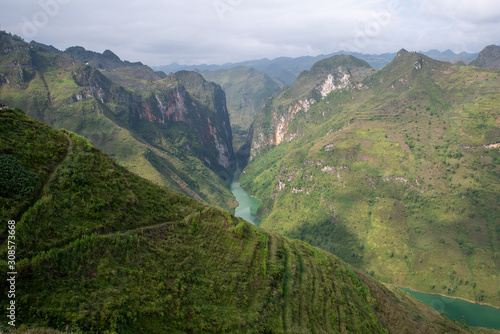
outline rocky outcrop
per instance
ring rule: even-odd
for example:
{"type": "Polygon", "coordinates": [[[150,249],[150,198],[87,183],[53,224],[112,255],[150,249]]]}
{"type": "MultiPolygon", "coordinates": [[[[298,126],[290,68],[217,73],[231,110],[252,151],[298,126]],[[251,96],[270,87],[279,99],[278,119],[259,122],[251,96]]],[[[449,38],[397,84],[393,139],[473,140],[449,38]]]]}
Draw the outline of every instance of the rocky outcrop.
{"type": "MultiPolygon", "coordinates": [[[[295,117],[296,114],[300,111],[308,112],[310,106],[316,102],[314,99],[305,99],[297,101],[294,105],[289,105],[285,112],[280,115],[276,114],[273,114],[273,123],[275,128],[273,145],[279,145],[285,138],[285,136],[288,132],[288,127],[290,123],[295,117]]],[[[292,134],[287,139],[288,141],[292,140],[296,136],[292,134]]]]}
{"type": "Polygon", "coordinates": [[[155,83],[155,89],[145,94],[134,94],[115,84],[99,71],[89,66],[83,66],[73,72],[74,82],[82,88],[66,103],[77,102],[83,99],[95,99],[104,104],[108,103],[127,104],[127,112],[121,116],[126,118],[128,124],[147,140],[154,142],[162,142],[161,137],[171,137],[170,132],[178,122],[185,125],[184,129],[190,133],[180,135],[185,137],[187,142],[186,148],[194,154],[209,167],[217,171],[221,168],[227,170],[234,170],[234,153],[232,149],[232,136],[228,113],[225,103],[225,96],[220,86],[206,81],[197,73],[188,74],[196,77],[194,82],[185,82],[189,89],[183,84],[186,74],[178,75],[172,74],[166,78],[155,83]],[[144,126],[144,122],[151,123],[157,130],[155,135],[142,133],[144,126]]]}
{"type": "Polygon", "coordinates": [[[345,90],[362,90],[366,89],[359,79],[368,75],[372,68],[365,62],[354,57],[346,55],[341,55],[325,59],[313,65],[310,71],[304,71],[293,85],[270,100],[265,101],[261,110],[255,121],[252,146],[250,157],[252,159],[262,152],[285,141],[290,141],[302,135],[301,130],[290,131],[292,122],[300,114],[306,118],[311,106],[324,99],[334,91],[345,90]]]}
{"type": "Polygon", "coordinates": [[[337,71],[331,74],[329,74],[327,78],[321,87],[320,93],[323,98],[325,97],[334,90],[346,88],[350,86],[350,82],[349,79],[351,75],[345,68],[339,67],[337,71]],[[335,77],[335,75],[340,75],[343,77],[335,77]]]}

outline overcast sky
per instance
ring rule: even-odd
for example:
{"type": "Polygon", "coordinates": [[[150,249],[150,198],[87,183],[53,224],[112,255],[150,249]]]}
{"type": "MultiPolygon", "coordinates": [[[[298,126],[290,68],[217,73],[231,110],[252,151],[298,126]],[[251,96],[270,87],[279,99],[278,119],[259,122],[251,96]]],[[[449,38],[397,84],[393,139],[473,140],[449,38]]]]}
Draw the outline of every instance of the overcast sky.
{"type": "Polygon", "coordinates": [[[35,40],[42,43],[53,45],[61,50],[77,45],[99,52],[109,49],[125,60],[142,62],[149,65],[163,65],[175,62],[183,64],[219,64],[253,59],[326,54],[342,50],[370,53],[395,52],[402,48],[412,51],[426,51],[431,49],[473,52],[478,52],[484,47],[491,44],[500,44],[500,2],[496,0],[315,0],[83,0],[0,0],[0,29],[21,36],[27,41],[35,40]]]}

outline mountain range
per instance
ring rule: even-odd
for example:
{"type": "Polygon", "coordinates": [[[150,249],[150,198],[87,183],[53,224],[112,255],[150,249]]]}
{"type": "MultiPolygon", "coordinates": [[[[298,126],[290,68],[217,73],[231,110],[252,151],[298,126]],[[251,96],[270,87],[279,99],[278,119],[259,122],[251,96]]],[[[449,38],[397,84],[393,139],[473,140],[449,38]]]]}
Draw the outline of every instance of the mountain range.
{"type": "MultiPolygon", "coordinates": [[[[302,71],[310,69],[313,64],[323,59],[332,57],[332,56],[345,54],[352,55],[367,62],[376,69],[380,69],[387,65],[396,55],[396,53],[372,54],[365,54],[357,52],[341,51],[325,55],[296,57],[281,57],[270,60],[266,58],[257,60],[252,60],[235,63],[228,63],[221,65],[208,65],[204,64],[198,65],[182,65],[175,63],[169,65],[157,66],[153,66],[154,69],[167,73],[174,72],[181,70],[202,71],[213,71],[241,66],[253,68],[264,73],[273,78],[286,85],[292,85],[302,71]]],[[[461,52],[457,54],[450,50],[442,52],[435,50],[431,50],[426,52],[419,52],[437,60],[453,62],[462,61],[468,63],[475,59],[479,53],[471,53],[461,52]]]]}

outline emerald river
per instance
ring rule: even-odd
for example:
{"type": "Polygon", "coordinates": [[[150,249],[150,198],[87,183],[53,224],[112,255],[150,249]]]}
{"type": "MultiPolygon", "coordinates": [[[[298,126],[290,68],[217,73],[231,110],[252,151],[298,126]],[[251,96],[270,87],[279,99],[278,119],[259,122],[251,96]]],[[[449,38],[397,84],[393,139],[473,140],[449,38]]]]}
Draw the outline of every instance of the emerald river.
{"type": "Polygon", "coordinates": [[[419,300],[451,319],[455,319],[459,322],[465,321],[468,326],[483,327],[496,329],[500,329],[500,309],[489,306],[471,302],[456,298],[451,298],[439,295],[419,292],[406,288],[400,288],[409,293],[419,300]]]}
{"type": "Polygon", "coordinates": [[[255,225],[260,225],[261,221],[256,216],[257,209],[260,203],[260,201],[246,193],[244,189],[240,186],[239,181],[239,176],[240,172],[238,171],[235,175],[233,180],[231,184],[231,190],[239,204],[239,205],[235,210],[235,216],[240,217],[255,225]]]}

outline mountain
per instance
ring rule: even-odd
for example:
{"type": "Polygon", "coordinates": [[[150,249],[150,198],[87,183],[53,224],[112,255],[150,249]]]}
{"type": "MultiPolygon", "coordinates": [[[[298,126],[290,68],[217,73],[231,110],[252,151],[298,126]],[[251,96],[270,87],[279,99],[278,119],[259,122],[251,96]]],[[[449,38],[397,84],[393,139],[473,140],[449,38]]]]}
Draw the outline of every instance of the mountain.
{"type": "Polygon", "coordinates": [[[260,108],[263,100],[270,97],[276,92],[280,90],[280,85],[274,80],[265,74],[254,69],[246,67],[235,67],[227,70],[207,71],[209,70],[198,72],[208,81],[214,82],[220,85],[226,94],[227,106],[230,116],[233,135],[233,145],[235,152],[243,144],[248,134],[248,130],[256,114],[260,108]]]}
{"type": "Polygon", "coordinates": [[[281,92],[265,102],[254,123],[250,162],[240,177],[240,185],[262,202],[257,213],[264,228],[311,243],[335,254],[364,272],[380,280],[421,291],[439,293],[500,306],[500,258],[499,167],[500,130],[498,125],[500,98],[499,70],[459,66],[434,60],[424,55],[401,50],[389,65],[376,72],[359,59],[334,57],[317,63],[311,70],[300,75],[292,87],[281,92]]]}
{"type": "Polygon", "coordinates": [[[310,107],[325,98],[331,92],[335,90],[354,89],[364,89],[362,79],[375,71],[369,64],[350,55],[339,55],[319,61],[308,71],[302,72],[294,84],[290,87],[284,89],[273,98],[265,101],[261,112],[256,118],[254,124],[254,137],[251,148],[250,158],[252,159],[260,153],[285,141],[289,141],[304,134],[301,128],[290,128],[294,117],[308,118],[307,114],[310,107]]]}
{"type": "MultiPolygon", "coordinates": [[[[137,176],[94,147],[89,140],[68,131],[57,131],[25,115],[21,110],[1,109],[0,114],[0,167],[16,166],[11,175],[0,174],[2,185],[15,179],[25,190],[13,188],[1,193],[1,203],[17,209],[18,217],[13,223],[11,213],[2,212],[2,230],[14,230],[16,259],[15,267],[8,268],[6,233],[1,234],[0,265],[3,272],[15,271],[15,295],[0,299],[1,309],[15,308],[15,319],[1,319],[0,330],[10,331],[14,323],[20,332],[64,333],[243,333],[407,333],[411,332],[440,333],[448,332],[469,333],[473,331],[445,318],[400,290],[383,285],[352,268],[335,256],[305,243],[263,230],[219,209],[208,206],[137,176]]],[[[2,291],[8,291],[12,283],[4,279],[0,285],[2,291]]]]}
{"type": "Polygon", "coordinates": [[[457,54],[452,51],[448,49],[443,52],[437,50],[433,49],[425,52],[421,51],[418,52],[436,60],[445,61],[455,63],[460,60],[469,63],[478,57],[478,53],[473,53],[461,52],[457,54]]]}
{"type": "Polygon", "coordinates": [[[495,45],[490,45],[483,49],[475,60],[470,63],[470,65],[486,68],[493,68],[500,69],[500,47],[495,45]]]}
{"type": "MultiPolygon", "coordinates": [[[[223,69],[228,69],[239,66],[250,67],[262,72],[286,85],[291,86],[302,71],[311,69],[312,65],[321,60],[337,55],[348,54],[365,61],[376,69],[381,69],[391,62],[397,53],[369,54],[365,54],[357,52],[341,51],[324,55],[296,57],[281,57],[270,60],[266,58],[257,60],[252,60],[235,63],[228,63],[221,65],[180,65],[176,63],[170,65],[158,66],[152,67],[158,70],[166,73],[175,72],[181,70],[201,71],[208,70],[213,71],[223,69]]],[[[469,53],[463,52],[456,54],[450,50],[443,52],[436,50],[431,50],[426,52],[420,52],[434,59],[452,62],[457,62],[461,60],[468,63],[477,57],[478,53],[469,53]]]]}
{"type": "Polygon", "coordinates": [[[135,173],[197,199],[230,210],[235,206],[234,199],[226,184],[235,167],[235,162],[229,116],[226,105],[225,94],[219,85],[207,82],[197,73],[183,71],[166,76],[163,72],[157,72],[139,63],[123,62],[109,50],[101,54],[74,47],[62,52],[55,52],[52,47],[33,42],[29,44],[14,36],[0,32],[0,100],[24,109],[31,116],[56,128],[64,128],[89,138],[100,148],[135,173]]]}

